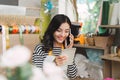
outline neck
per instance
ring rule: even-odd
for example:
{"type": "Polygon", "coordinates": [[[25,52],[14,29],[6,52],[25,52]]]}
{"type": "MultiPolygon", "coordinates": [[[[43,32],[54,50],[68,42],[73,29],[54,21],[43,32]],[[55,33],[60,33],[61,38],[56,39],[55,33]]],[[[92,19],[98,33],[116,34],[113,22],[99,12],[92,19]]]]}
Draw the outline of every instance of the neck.
{"type": "Polygon", "coordinates": [[[54,47],[62,47],[63,45],[63,43],[60,43],[54,42],[54,47]]]}

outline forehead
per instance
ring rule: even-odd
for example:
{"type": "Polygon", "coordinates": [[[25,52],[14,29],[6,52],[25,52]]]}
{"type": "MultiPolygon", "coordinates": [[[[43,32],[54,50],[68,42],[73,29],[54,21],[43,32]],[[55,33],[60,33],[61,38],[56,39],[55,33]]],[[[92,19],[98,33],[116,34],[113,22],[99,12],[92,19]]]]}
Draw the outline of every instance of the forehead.
{"type": "Polygon", "coordinates": [[[62,23],[59,28],[62,29],[70,29],[70,25],[67,23],[62,23]]]}

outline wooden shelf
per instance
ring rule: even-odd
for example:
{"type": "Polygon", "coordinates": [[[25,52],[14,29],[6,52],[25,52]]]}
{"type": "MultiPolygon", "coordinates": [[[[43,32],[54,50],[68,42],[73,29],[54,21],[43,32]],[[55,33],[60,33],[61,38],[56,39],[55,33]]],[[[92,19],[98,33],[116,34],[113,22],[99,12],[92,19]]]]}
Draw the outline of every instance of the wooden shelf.
{"type": "Polygon", "coordinates": [[[110,60],[112,61],[116,61],[120,62],[120,57],[114,56],[116,57],[112,57],[110,54],[106,54],[100,57],[103,59],[110,60]]]}
{"type": "Polygon", "coordinates": [[[34,25],[34,23],[37,17],[38,19],[39,17],[30,16],[16,15],[0,15],[0,22],[1,24],[10,25],[15,23],[16,24],[25,24],[23,25],[28,24],[26,25],[31,24],[29,25],[34,25]]]}
{"type": "Polygon", "coordinates": [[[113,29],[117,28],[120,28],[120,25],[100,25],[100,27],[107,28],[115,28],[113,29]]]}
{"type": "Polygon", "coordinates": [[[74,44],[74,47],[78,47],[85,48],[98,49],[105,49],[105,48],[94,46],[82,45],[78,44],[74,44]]]}
{"type": "MultiPolygon", "coordinates": [[[[34,47],[39,43],[40,43],[40,41],[39,34],[23,34],[24,46],[28,47],[32,52],[34,51],[34,47]]],[[[10,41],[10,47],[12,47],[16,45],[20,45],[21,44],[19,38],[19,34],[11,34],[9,35],[10,41]]],[[[2,36],[0,33],[0,55],[2,52],[2,36]]]]}
{"type": "Polygon", "coordinates": [[[42,8],[34,7],[25,7],[28,9],[40,10],[42,8]]]}

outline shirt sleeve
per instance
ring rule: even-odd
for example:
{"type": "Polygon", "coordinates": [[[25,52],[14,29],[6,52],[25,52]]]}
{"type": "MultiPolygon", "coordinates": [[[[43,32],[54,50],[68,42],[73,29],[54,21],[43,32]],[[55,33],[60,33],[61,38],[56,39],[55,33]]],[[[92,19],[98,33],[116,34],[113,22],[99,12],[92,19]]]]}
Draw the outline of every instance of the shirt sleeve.
{"type": "Polygon", "coordinates": [[[72,65],[68,65],[67,72],[67,76],[71,79],[72,79],[76,78],[77,72],[77,67],[75,63],[74,61],[72,65]]]}
{"type": "Polygon", "coordinates": [[[46,58],[45,53],[42,49],[43,48],[40,44],[36,46],[33,53],[32,57],[32,61],[33,65],[35,65],[40,68],[44,67],[43,66],[43,63],[45,56],[46,58]]]}

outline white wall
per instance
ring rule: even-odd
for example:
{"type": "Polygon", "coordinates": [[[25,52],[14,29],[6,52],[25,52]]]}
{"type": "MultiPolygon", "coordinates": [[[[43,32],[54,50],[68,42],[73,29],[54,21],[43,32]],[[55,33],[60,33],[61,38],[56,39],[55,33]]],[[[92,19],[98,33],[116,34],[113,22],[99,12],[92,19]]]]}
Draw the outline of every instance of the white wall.
{"type": "Polygon", "coordinates": [[[70,2],[73,0],[59,0],[58,5],[58,13],[60,14],[64,14],[68,16],[72,22],[76,22],[77,21],[77,17],[74,6],[73,7],[73,2],[70,2]]]}

